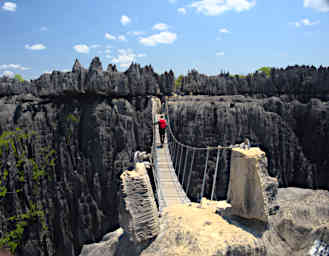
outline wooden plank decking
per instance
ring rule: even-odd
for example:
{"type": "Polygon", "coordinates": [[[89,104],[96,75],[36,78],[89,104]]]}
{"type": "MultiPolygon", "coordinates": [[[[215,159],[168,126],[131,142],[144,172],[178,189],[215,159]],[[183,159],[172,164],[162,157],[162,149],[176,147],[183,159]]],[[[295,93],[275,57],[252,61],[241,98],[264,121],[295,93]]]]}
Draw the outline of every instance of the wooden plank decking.
{"type": "MultiPolygon", "coordinates": [[[[155,133],[156,150],[155,155],[156,153],[155,169],[157,182],[158,182],[158,190],[159,205],[160,211],[165,207],[171,206],[177,204],[188,203],[190,201],[186,195],[179,182],[173,166],[168,147],[167,137],[166,135],[164,146],[161,148],[160,138],[158,130],[158,125],[156,125],[155,133]]],[[[157,115],[156,121],[158,117],[157,115]]]]}

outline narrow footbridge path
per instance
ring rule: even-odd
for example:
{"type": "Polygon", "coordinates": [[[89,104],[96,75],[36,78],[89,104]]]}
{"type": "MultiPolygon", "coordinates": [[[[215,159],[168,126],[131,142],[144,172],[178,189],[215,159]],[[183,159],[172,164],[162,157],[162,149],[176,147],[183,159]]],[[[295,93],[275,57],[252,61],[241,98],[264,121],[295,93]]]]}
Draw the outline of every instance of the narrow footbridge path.
{"type": "MultiPolygon", "coordinates": [[[[153,134],[152,157],[154,166],[153,171],[154,180],[159,204],[159,209],[161,212],[163,208],[177,204],[182,204],[190,202],[188,195],[191,182],[193,167],[196,154],[200,153],[202,151],[206,151],[205,167],[203,173],[203,177],[200,195],[200,200],[204,195],[206,179],[208,172],[208,163],[210,151],[215,150],[217,151],[216,165],[212,180],[211,194],[210,199],[213,200],[215,192],[218,169],[220,169],[219,162],[223,150],[230,150],[234,147],[239,147],[240,145],[222,146],[199,148],[186,145],[178,141],[174,135],[171,126],[168,108],[168,104],[166,104],[166,115],[167,123],[166,136],[164,145],[160,148],[160,137],[158,129],[158,125],[153,125],[153,134]]],[[[159,118],[157,104],[153,101],[152,115],[153,119],[153,124],[157,122],[159,118]]]]}
{"type": "MultiPolygon", "coordinates": [[[[153,156],[154,166],[154,174],[156,182],[157,191],[159,206],[160,211],[167,206],[171,206],[177,204],[186,203],[190,202],[186,194],[182,188],[178,180],[172,161],[168,146],[168,140],[166,135],[164,146],[161,148],[160,138],[157,124],[154,129],[154,135],[155,139],[153,156]]],[[[155,115],[154,123],[159,119],[159,115],[155,115]]]]}

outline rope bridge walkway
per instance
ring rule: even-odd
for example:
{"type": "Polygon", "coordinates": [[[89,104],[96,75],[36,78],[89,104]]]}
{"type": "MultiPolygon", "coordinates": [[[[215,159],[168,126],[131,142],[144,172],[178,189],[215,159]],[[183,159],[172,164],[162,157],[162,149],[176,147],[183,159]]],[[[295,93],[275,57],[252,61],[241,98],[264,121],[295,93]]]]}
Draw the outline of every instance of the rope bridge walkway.
{"type": "MultiPolygon", "coordinates": [[[[222,146],[201,148],[186,145],[178,141],[174,135],[171,126],[168,108],[168,104],[166,104],[166,113],[167,125],[165,142],[162,148],[160,145],[160,138],[158,125],[153,125],[153,135],[152,156],[154,165],[153,172],[158,199],[159,207],[160,212],[164,208],[172,205],[179,204],[189,203],[190,201],[187,195],[189,191],[195,155],[201,151],[206,151],[206,157],[200,199],[204,196],[206,176],[207,176],[209,155],[211,150],[217,150],[216,166],[215,169],[210,199],[213,200],[216,186],[216,182],[219,165],[220,154],[223,149],[231,149],[238,146],[230,146],[226,147],[222,146]],[[188,157],[189,159],[189,168],[187,168],[188,164],[188,157]]],[[[157,122],[160,115],[155,113],[154,106],[153,108],[153,123],[157,122]]]]}

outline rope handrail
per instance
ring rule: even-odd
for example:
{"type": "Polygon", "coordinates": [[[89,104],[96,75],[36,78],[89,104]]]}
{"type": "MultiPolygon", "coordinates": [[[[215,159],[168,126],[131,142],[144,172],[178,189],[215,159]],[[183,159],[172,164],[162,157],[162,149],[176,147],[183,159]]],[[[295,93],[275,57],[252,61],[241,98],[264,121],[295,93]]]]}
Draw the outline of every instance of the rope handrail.
{"type": "MultiPolygon", "coordinates": [[[[210,156],[210,150],[217,150],[217,153],[215,171],[213,177],[211,192],[210,197],[212,201],[215,196],[217,176],[218,172],[221,154],[226,149],[231,150],[234,148],[241,147],[241,145],[235,145],[225,146],[217,145],[219,146],[196,147],[184,144],[179,141],[175,136],[171,127],[169,112],[168,101],[163,106],[162,110],[166,115],[168,125],[167,126],[167,139],[168,145],[166,149],[167,155],[167,161],[169,161],[169,168],[172,168],[177,179],[177,181],[181,183],[181,188],[184,192],[184,183],[186,191],[185,193],[187,200],[191,181],[195,155],[196,151],[207,150],[206,158],[205,167],[203,174],[203,176],[200,201],[204,195],[206,188],[206,178],[208,174],[208,163],[210,156]],[[190,155],[190,162],[188,165],[188,159],[190,155]]],[[[163,192],[157,176],[157,171],[155,171],[154,177],[157,179],[156,184],[156,189],[158,192],[158,197],[160,200],[164,198],[163,192]]],[[[156,143],[155,138],[156,130],[154,125],[157,121],[153,119],[153,142],[152,149],[154,156],[156,162],[156,143]]],[[[153,118],[156,118],[157,114],[153,112],[154,108],[152,111],[153,118]]],[[[177,191],[179,191],[178,187],[176,186],[177,191]]],[[[183,201],[187,202],[186,200],[183,201]]]]}
{"type": "Polygon", "coordinates": [[[215,146],[199,147],[195,147],[184,144],[179,141],[178,140],[174,135],[171,127],[169,113],[168,106],[168,102],[165,103],[166,109],[166,114],[168,122],[168,129],[175,143],[176,143],[181,146],[191,150],[195,150],[199,151],[204,150],[210,150],[227,149],[231,149],[239,146],[232,145],[228,146],[220,146],[222,145],[215,146]]]}

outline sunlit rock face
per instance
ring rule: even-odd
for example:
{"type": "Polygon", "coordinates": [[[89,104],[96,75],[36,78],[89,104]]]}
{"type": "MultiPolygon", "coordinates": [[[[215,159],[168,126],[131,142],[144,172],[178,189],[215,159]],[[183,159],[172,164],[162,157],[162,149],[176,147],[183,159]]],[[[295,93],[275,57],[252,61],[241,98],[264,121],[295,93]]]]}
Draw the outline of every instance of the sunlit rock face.
{"type": "MultiPolygon", "coordinates": [[[[63,73],[55,71],[51,74],[44,74],[38,79],[29,82],[19,83],[14,79],[0,78],[0,133],[13,130],[18,127],[28,132],[35,131],[36,137],[26,142],[26,147],[31,157],[36,156],[37,162],[40,166],[39,157],[41,150],[48,147],[56,152],[55,167],[46,169],[47,173],[38,184],[40,191],[36,197],[33,192],[33,170],[28,168],[24,171],[26,183],[20,193],[14,192],[21,184],[18,180],[19,171],[13,155],[3,161],[10,164],[10,172],[6,186],[9,193],[0,203],[0,219],[1,223],[11,216],[26,212],[31,200],[41,206],[46,217],[47,230],[43,230],[37,221],[30,223],[24,234],[22,243],[17,250],[17,255],[31,256],[39,255],[74,256],[79,254],[83,245],[101,240],[103,235],[118,228],[119,201],[118,197],[120,173],[132,164],[133,154],[136,150],[149,152],[152,144],[152,104],[151,97],[170,93],[173,81],[172,72],[159,75],[154,72],[151,66],[141,67],[135,63],[126,73],[118,72],[115,66],[111,66],[104,72],[98,58],[95,58],[88,69],[83,68],[79,62],[75,62],[72,72],[63,73]]],[[[7,232],[5,226],[1,232],[7,232]]]]}
{"type": "Polygon", "coordinates": [[[232,150],[228,196],[227,195],[229,201],[232,206],[232,214],[249,219],[253,219],[268,223],[272,201],[275,202],[278,185],[276,178],[269,177],[267,169],[267,159],[264,152],[254,146],[253,148],[247,149],[236,148],[232,150]]]}

